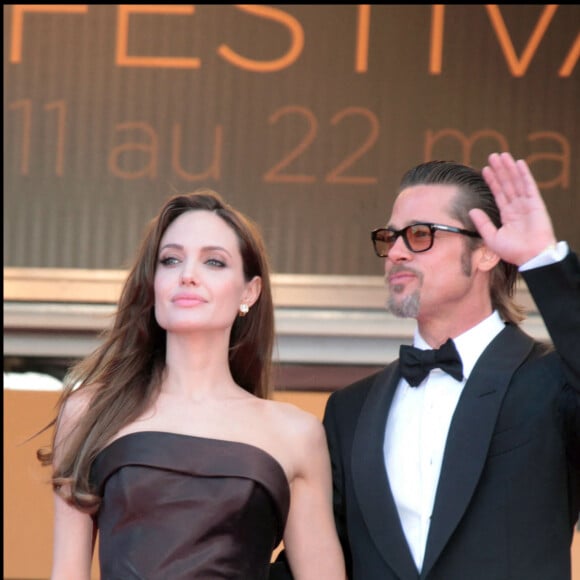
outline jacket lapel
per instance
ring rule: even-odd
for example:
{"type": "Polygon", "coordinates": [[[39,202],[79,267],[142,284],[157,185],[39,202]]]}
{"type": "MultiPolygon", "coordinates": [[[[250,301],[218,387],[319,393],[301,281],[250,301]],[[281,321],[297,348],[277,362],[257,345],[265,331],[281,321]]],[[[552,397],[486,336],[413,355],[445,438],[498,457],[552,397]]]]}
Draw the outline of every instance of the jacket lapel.
{"type": "Polygon", "coordinates": [[[400,378],[398,362],[394,362],[377,376],[361,411],[357,425],[352,448],[352,475],[355,494],[370,535],[380,553],[399,578],[417,578],[417,570],[407,544],[389,484],[384,461],[383,450],[385,427],[389,408],[396,388],[400,378]]]}
{"type": "Polygon", "coordinates": [[[525,359],[533,347],[533,340],[516,327],[508,325],[492,342],[480,357],[462,393],[451,423],[437,490],[421,578],[426,576],[443,549],[462,517],[470,501],[483,469],[497,416],[512,375],[525,359]]]}

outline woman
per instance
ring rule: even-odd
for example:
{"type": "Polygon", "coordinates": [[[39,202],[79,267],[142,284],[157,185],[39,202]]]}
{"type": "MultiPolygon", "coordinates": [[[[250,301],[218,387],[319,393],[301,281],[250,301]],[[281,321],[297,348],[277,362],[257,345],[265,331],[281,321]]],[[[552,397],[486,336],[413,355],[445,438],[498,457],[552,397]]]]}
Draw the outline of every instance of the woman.
{"type": "Polygon", "coordinates": [[[271,357],[274,338],[274,315],[266,254],[258,228],[211,190],[171,197],[150,225],[121,294],[115,321],[97,350],[69,372],[59,405],[52,450],[37,452],[43,464],[52,465],[55,496],[53,579],[89,579],[93,550],[98,530],[101,579],[267,579],[271,552],[283,538],[287,556],[295,579],[344,579],[344,564],[332,517],[330,466],[323,427],[314,416],[286,403],[269,400],[271,357]]]}

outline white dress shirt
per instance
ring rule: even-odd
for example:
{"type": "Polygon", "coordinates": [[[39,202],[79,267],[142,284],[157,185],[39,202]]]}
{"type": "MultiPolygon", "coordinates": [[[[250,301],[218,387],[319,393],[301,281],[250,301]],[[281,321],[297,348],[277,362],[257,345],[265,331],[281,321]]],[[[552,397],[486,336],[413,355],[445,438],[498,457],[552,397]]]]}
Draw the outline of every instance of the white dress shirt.
{"type": "MultiPolygon", "coordinates": [[[[440,369],[433,369],[420,385],[412,388],[403,378],[399,383],[390,409],[386,426],[384,444],[384,459],[390,485],[404,532],[418,570],[421,570],[447,436],[452,417],[466,381],[483,351],[505,326],[496,310],[487,318],[474,327],[453,339],[462,361],[464,380],[459,382],[440,369]]],[[[553,263],[564,258],[568,252],[567,242],[559,242],[556,247],[551,247],[520,267],[520,271],[553,263]]],[[[421,349],[431,349],[416,329],[414,336],[414,346],[421,349]]]]}
{"type": "MultiPolygon", "coordinates": [[[[497,334],[505,327],[498,313],[495,312],[479,324],[453,340],[462,360],[464,380],[458,381],[440,369],[433,369],[420,385],[412,388],[404,378],[399,383],[391,406],[386,425],[384,445],[384,460],[391,488],[404,532],[418,570],[421,571],[430,522],[449,426],[464,385],[480,355],[497,334]]],[[[431,349],[416,329],[413,346],[422,349],[431,349]]]]}

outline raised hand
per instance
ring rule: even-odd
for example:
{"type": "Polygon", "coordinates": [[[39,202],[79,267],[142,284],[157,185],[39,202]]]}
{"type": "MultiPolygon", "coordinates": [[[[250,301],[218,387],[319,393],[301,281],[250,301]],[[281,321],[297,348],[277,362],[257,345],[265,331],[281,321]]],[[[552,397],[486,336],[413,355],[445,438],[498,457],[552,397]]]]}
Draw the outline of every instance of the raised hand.
{"type": "Polygon", "coordinates": [[[470,216],[487,246],[504,260],[519,266],[540,253],[549,246],[557,243],[552,222],[535,180],[524,160],[514,160],[511,154],[507,153],[494,153],[489,156],[489,165],[483,168],[482,173],[494,196],[500,211],[502,225],[497,229],[487,215],[480,209],[470,210],[470,216]]]}

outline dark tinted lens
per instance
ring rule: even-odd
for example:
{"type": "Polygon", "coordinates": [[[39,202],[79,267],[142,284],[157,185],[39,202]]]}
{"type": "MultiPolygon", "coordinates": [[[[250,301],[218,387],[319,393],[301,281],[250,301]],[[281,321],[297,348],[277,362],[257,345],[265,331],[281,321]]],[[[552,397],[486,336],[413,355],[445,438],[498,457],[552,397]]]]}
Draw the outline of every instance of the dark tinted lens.
{"type": "Polygon", "coordinates": [[[423,251],[429,248],[432,243],[432,232],[428,225],[413,225],[406,228],[406,238],[412,250],[417,251],[423,251]]]}

